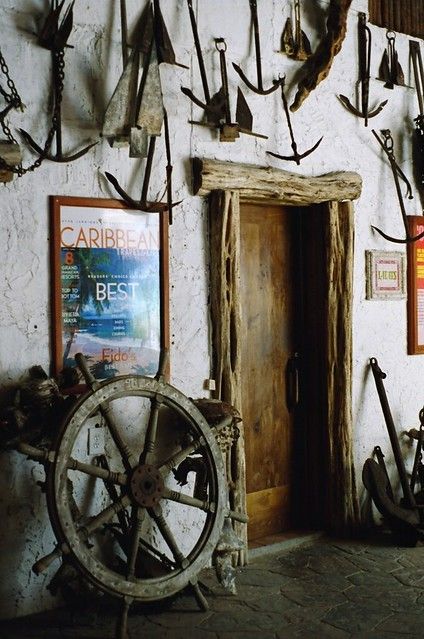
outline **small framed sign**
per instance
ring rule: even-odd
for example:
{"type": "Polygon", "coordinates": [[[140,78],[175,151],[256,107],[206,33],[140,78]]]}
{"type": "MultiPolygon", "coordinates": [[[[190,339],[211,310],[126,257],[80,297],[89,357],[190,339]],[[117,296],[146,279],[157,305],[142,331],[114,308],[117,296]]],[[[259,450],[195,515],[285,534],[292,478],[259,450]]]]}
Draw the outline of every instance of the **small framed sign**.
{"type": "Polygon", "coordinates": [[[98,379],[106,379],[122,374],[154,375],[158,369],[160,350],[169,346],[168,275],[168,213],[145,213],[130,208],[120,200],[51,196],[52,322],[54,371],[57,375],[64,367],[75,367],[75,353],[83,353],[94,376],[98,379]]]}
{"type": "Polygon", "coordinates": [[[391,252],[383,251],[369,250],[365,252],[366,256],[366,299],[371,300],[394,299],[401,299],[406,297],[406,284],[405,267],[406,263],[405,254],[400,252],[391,252]]]}

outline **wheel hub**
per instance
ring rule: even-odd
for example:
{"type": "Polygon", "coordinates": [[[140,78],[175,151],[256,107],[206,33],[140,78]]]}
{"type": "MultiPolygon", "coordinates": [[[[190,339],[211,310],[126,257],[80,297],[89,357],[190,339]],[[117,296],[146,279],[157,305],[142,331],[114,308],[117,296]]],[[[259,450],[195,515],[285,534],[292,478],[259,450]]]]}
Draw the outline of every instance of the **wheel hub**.
{"type": "Polygon", "coordinates": [[[130,486],[132,497],[139,506],[148,507],[154,507],[162,499],[164,487],[164,482],[158,469],[151,465],[147,464],[138,466],[133,471],[130,482],[130,486]]]}

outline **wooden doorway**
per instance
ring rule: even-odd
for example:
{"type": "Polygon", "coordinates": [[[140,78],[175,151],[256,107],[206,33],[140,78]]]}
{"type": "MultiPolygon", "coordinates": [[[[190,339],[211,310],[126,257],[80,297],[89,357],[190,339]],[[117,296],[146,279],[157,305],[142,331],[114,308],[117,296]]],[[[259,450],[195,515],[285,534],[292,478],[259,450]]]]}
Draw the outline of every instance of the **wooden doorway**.
{"type": "Polygon", "coordinates": [[[245,437],[247,510],[249,515],[248,538],[253,540],[296,528],[319,528],[323,519],[322,505],[326,479],[322,471],[326,448],[326,390],[322,381],[325,377],[325,341],[324,304],[326,287],[324,261],[323,210],[319,206],[304,208],[251,204],[242,204],[240,211],[240,293],[241,315],[241,398],[245,437]]]}

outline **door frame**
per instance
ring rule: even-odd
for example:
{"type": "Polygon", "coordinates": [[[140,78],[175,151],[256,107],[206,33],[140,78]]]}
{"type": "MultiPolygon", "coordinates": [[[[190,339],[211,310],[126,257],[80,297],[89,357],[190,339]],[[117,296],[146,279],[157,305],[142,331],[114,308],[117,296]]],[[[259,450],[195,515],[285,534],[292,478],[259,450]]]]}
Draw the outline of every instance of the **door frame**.
{"type": "MultiPolygon", "coordinates": [[[[352,393],[352,318],[354,218],[352,201],[360,196],[363,181],[357,173],[341,172],[312,177],[304,176],[273,168],[194,158],[193,163],[194,192],[209,197],[210,219],[210,278],[212,334],[212,366],[216,387],[215,397],[232,404],[237,408],[241,408],[240,333],[240,201],[279,204],[286,206],[310,206],[321,203],[327,206],[325,235],[327,280],[326,303],[327,347],[326,366],[328,436],[327,499],[323,506],[328,529],[342,534],[359,524],[359,513],[353,456],[352,393]]],[[[244,512],[246,503],[244,443],[243,429],[240,424],[240,437],[233,447],[230,472],[233,481],[230,490],[231,507],[244,512]]],[[[246,525],[235,523],[236,534],[245,542],[245,548],[237,555],[240,566],[247,563],[247,544],[246,525]]]]}

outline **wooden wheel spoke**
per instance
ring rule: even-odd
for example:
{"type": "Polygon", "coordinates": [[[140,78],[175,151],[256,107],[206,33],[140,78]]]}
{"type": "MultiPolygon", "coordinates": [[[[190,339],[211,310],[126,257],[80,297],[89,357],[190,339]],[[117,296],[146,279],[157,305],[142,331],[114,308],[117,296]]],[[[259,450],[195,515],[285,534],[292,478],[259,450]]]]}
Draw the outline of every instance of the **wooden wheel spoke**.
{"type": "Polygon", "coordinates": [[[135,516],[133,519],[133,527],[131,545],[128,555],[127,574],[127,580],[134,576],[135,572],[136,562],[138,555],[139,550],[142,526],[145,514],[145,510],[141,508],[137,508],[136,511],[135,516]]]}
{"type": "Polygon", "coordinates": [[[71,470],[75,470],[96,478],[99,478],[111,483],[123,486],[127,485],[127,476],[122,473],[116,472],[91,464],[83,463],[71,457],[67,463],[67,468],[71,470]]]}
{"type": "Polygon", "coordinates": [[[156,443],[158,419],[159,411],[163,401],[163,397],[157,394],[156,396],[151,399],[151,407],[147,429],[143,452],[141,453],[139,463],[142,464],[149,464],[153,455],[156,443]]]}
{"type": "Polygon", "coordinates": [[[148,510],[149,514],[155,522],[162,536],[172,553],[177,563],[184,569],[188,563],[179,549],[176,542],[175,538],[164,517],[161,508],[158,506],[153,509],[148,510]]]}
{"type": "Polygon", "coordinates": [[[215,512],[216,508],[216,504],[213,502],[205,501],[192,497],[181,492],[175,491],[165,488],[163,492],[163,497],[171,501],[183,504],[189,506],[194,507],[206,512],[215,512]]]}
{"type": "Polygon", "coordinates": [[[109,404],[104,402],[98,406],[115,444],[121,456],[125,469],[128,471],[137,465],[137,459],[126,442],[122,437],[119,431],[119,428],[116,422],[109,404]]]}
{"type": "Polygon", "coordinates": [[[83,526],[78,530],[83,538],[87,538],[99,528],[113,519],[114,516],[120,512],[130,504],[131,500],[129,496],[125,495],[115,502],[110,505],[94,517],[84,526],[83,526]]]}

